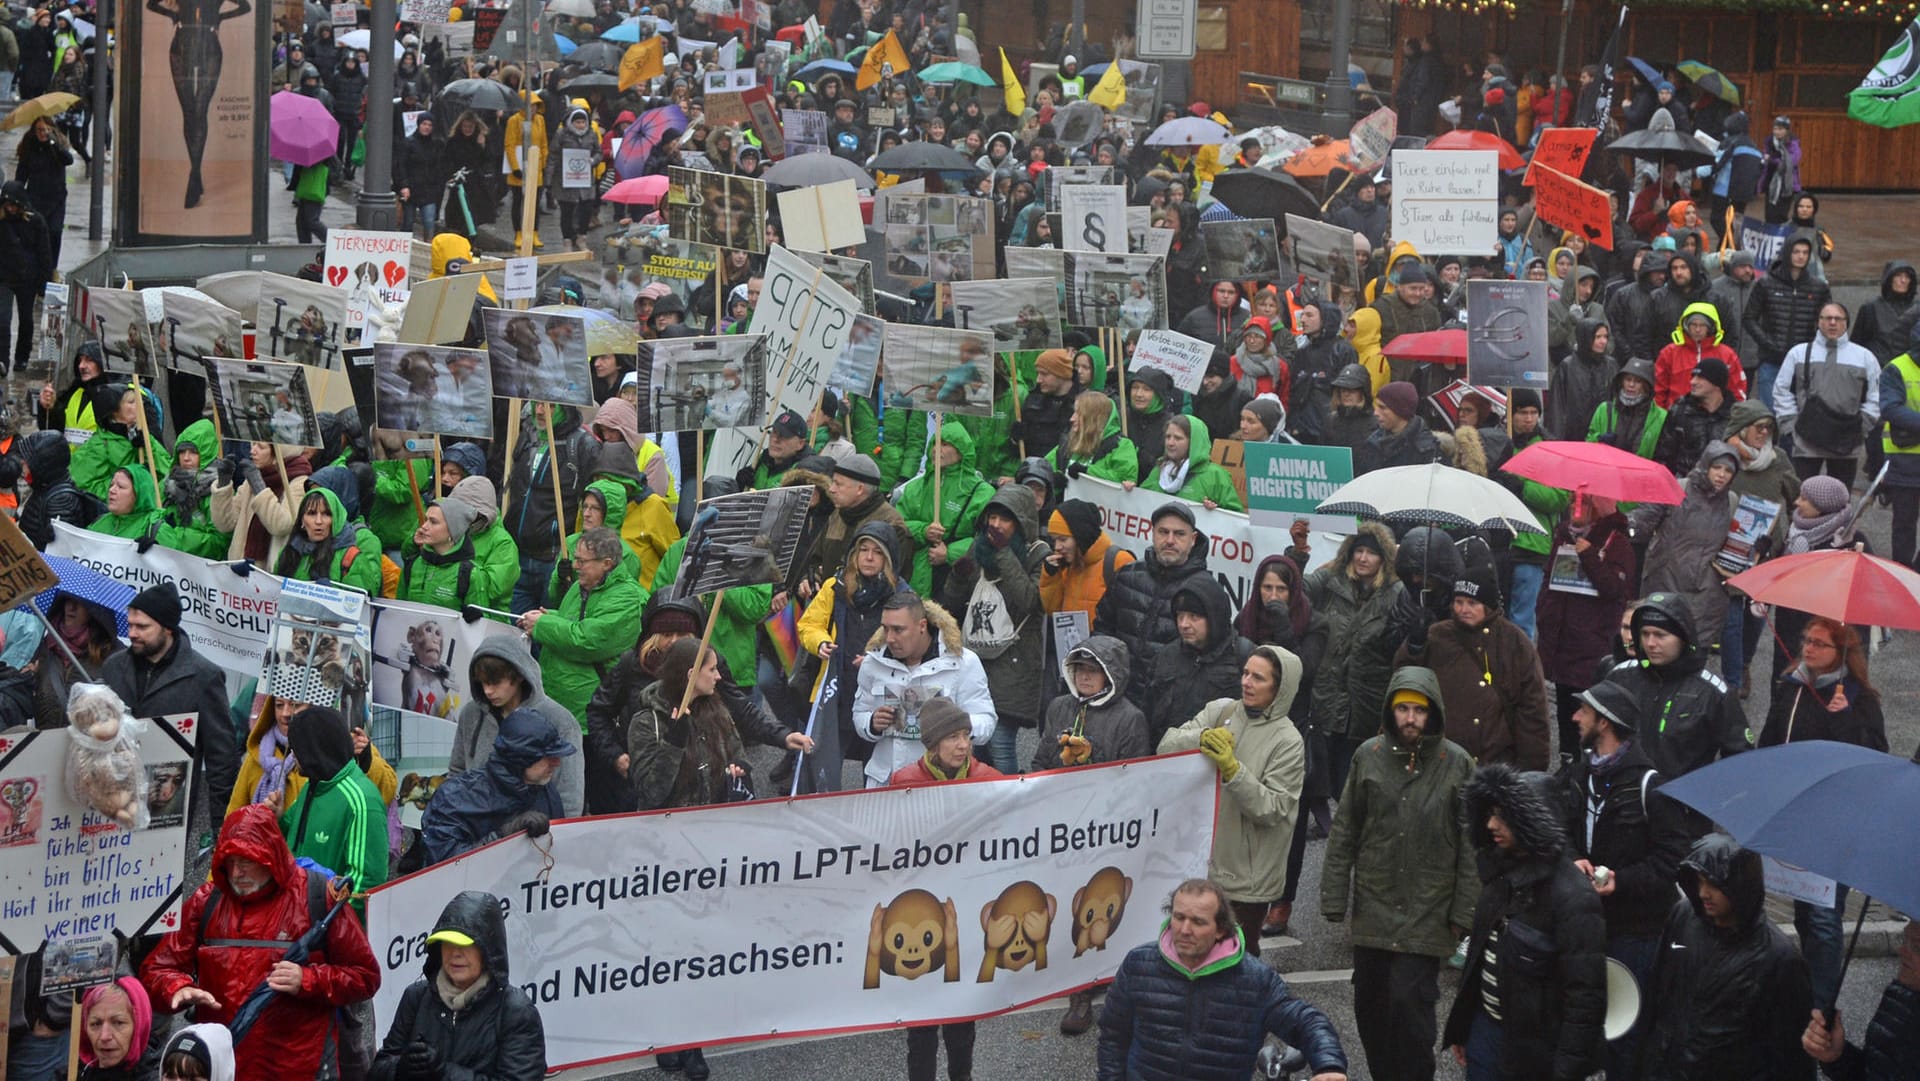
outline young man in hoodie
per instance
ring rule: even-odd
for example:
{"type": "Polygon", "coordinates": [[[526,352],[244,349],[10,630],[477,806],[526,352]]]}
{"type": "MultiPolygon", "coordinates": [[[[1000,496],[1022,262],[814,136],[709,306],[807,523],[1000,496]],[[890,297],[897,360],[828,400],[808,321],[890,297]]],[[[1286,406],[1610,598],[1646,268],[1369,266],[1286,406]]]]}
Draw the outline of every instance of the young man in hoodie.
{"type": "Polygon", "coordinates": [[[1831,298],[1830,286],[1811,271],[1809,265],[1814,256],[1814,242],[1807,234],[1794,234],[1787,239],[1786,245],[1764,277],[1758,278],[1749,296],[1743,317],[1743,357],[1754,372],[1752,395],[1770,403],[1775,402],[1774,382],[1786,355],[1793,347],[1809,342],[1821,327],[1818,316],[1831,298]]]}
{"type": "MultiPolygon", "coordinates": [[[[372,889],[387,881],[389,864],[387,808],[381,794],[355,759],[354,741],[347,721],[337,710],[321,707],[309,707],[294,715],[288,727],[292,751],[309,781],[280,813],[280,827],[295,858],[305,857],[352,883],[356,893],[372,889]]],[[[364,902],[357,902],[355,911],[364,912],[364,902]]]]}
{"type": "Polygon", "coordinates": [[[1333,381],[1346,366],[1358,363],[1358,356],[1353,347],[1342,335],[1345,319],[1338,306],[1324,301],[1299,308],[1296,317],[1299,332],[1295,339],[1296,349],[1291,367],[1290,388],[1285,395],[1288,430],[1303,443],[1324,443],[1329,413],[1332,409],[1333,381]]]}
{"type": "MultiPolygon", "coordinates": [[[[1701,300],[1689,304],[1674,325],[1671,344],[1662,349],[1655,359],[1655,402],[1663,408],[1669,409],[1691,390],[1691,378],[1699,364],[1708,359],[1716,359],[1724,365],[1727,375],[1723,388],[1733,400],[1743,399],[1748,396],[1748,387],[1739,356],[1725,344],[1718,309],[1709,301],[1701,300]]],[[[1685,265],[1685,260],[1675,259],[1676,265],[1685,265]]]]}
{"type": "MultiPolygon", "coordinates": [[[[449,777],[465,771],[485,769],[504,719],[517,710],[527,709],[553,723],[557,732],[577,749],[583,745],[584,724],[545,692],[540,667],[518,635],[493,635],[477,646],[468,665],[469,698],[461,705],[448,770],[449,777]]],[[[551,783],[566,816],[584,813],[584,765],[582,756],[568,754],[551,783]]]]}

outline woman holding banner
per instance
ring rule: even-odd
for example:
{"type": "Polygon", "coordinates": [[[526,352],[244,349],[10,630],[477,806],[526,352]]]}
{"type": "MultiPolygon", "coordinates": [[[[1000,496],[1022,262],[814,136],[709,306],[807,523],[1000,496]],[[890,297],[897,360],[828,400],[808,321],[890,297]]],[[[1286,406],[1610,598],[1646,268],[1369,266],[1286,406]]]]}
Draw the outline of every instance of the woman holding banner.
{"type": "Polygon", "coordinates": [[[374,542],[371,553],[357,543],[354,525],[337,496],[326,488],[318,486],[308,490],[300,502],[297,524],[273,564],[274,573],[290,579],[328,583],[358,589],[370,596],[381,596],[382,572],[378,542],[374,542]]]}
{"type": "Polygon", "coordinates": [[[115,471],[126,465],[146,471],[147,453],[152,451],[154,471],[159,475],[168,475],[172,468],[171,456],[159,445],[157,435],[150,440],[145,433],[157,430],[161,422],[157,401],[146,391],[137,393],[126,383],[109,383],[97,387],[93,394],[93,412],[98,421],[98,429],[93,437],[73,451],[70,472],[72,481],[83,490],[106,500],[115,471]]]}

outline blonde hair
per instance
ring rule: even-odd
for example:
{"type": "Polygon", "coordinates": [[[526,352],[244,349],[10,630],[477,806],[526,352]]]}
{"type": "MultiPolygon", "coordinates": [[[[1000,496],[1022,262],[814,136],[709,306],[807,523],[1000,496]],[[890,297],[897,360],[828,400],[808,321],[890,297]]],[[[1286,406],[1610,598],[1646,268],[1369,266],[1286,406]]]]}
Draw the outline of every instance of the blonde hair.
{"type": "Polygon", "coordinates": [[[1091,456],[1104,437],[1107,424],[1113,416],[1113,402],[1100,391],[1083,391],[1075,400],[1073,417],[1078,427],[1067,437],[1066,448],[1069,458],[1086,458],[1091,456]]]}

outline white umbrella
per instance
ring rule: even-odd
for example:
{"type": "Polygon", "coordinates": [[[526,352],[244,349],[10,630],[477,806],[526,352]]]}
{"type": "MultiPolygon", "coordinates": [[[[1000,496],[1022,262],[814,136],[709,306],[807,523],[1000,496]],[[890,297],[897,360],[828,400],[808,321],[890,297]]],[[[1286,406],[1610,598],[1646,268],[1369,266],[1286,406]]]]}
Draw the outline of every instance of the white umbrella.
{"type": "Polygon", "coordinates": [[[144,304],[148,322],[158,324],[165,319],[162,297],[167,293],[224,307],[228,307],[212,296],[196,288],[181,286],[146,287],[139,290],[144,304]]]}
{"type": "Polygon", "coordinates": [[[1221,143],[1230,137],[1232,133],[1226,126],[1205,117],[1184,116],[1168,121],[1157,128],[1145,139],[1145,144],[1151,146],[1196,146],[1221,143]]]}
{"type": "Polygon", "coordinates": [[[1316,507],[1316,513],[1372,518],[1403,526],[1429,525],[1448,528],[1500,529],[1516,533],[1545,534],[1530,510],[1515,495],[1497,483],[1464,470],[1437,464],[1376,469],[1340,487],[1316,507]]]}
{"type": "Polygon", "coordinates": [[[545,16],[562,15],[584,18],[591,18],[596,14],[593,0],[552,0],[545,7],[545,16]]]}
{"type": "MultiPolygon", "coordinates": [[[[336,40],[337,45],[343,48],[358,50],[369,50],[371,46],[371,31],[367,27],[346,32],[338,36],[336,40]]],[[[404,48],[396,39],[393,45],[395,59],[398,60],[404,54],[404,48]]]]}
{"type": "Polygon", "coordinates": [[[1312,144],[1308,138],[1292,132],[1279,125],[1259,127],[1236,136],[1232,136],[1222,142],[1220,152],[1223,160],[1231,160],[1239,154],[1241,143],[1250,138],[1258,140],[1261,147],[1261,158],[1255,163],[1261,167],[1275,168],[1300,150],[1305,149],[1312,144]]]}

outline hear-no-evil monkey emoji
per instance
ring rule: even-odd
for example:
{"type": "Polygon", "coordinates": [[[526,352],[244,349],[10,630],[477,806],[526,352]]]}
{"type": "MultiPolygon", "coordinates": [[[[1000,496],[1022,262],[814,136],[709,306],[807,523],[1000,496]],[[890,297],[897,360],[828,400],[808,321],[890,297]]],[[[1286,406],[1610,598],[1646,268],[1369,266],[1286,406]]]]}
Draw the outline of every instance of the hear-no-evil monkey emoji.
{"type": "Polygon", "coordinates": [[[1120,921],[1131,892],[1132,881],[1118,869],[1110,866],[1098,870],[1085,886],[1075,892],[1072,911],[1075,958],[1090,949],[1104,950],[1120,921]]]}
{"type": "Polygon", "coordinates": [[[981,922],[985,937],[985,948],[977,982],[990,982],[997,967],[1017,972],[1032,963],[1037,971],[1046,969],[1048,935],[1057,910],[1057,900],[1031,881],[1020,881],[1009,886],[993,901],[982,907],[981,922]]]}
{"type": "Polygon", "coordinates": [[[959,945],[956,910],[951,899],[942,902],[926,890],[909,889],[884,906],[876,905],[872,916],[865,969],[864,988],[878,988],[882,972],[910,980],[943,969],[945,982],[959,981],[959,945]]]}

